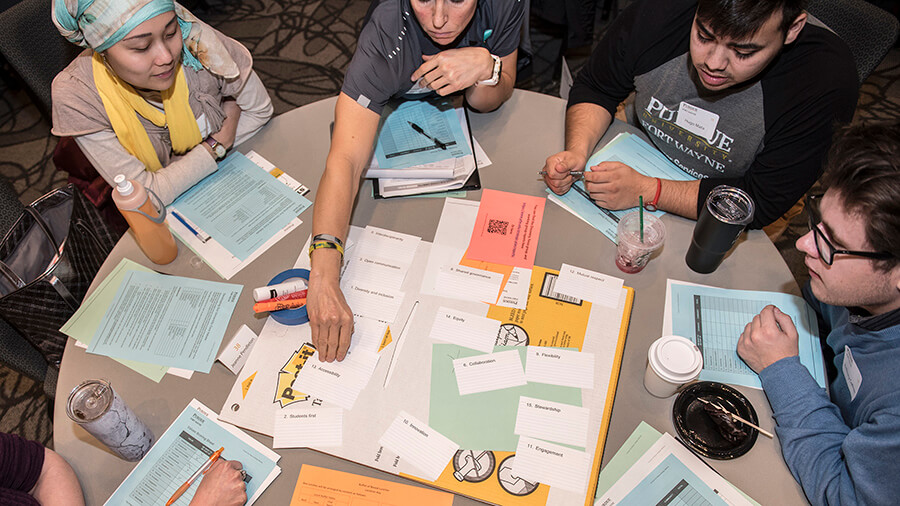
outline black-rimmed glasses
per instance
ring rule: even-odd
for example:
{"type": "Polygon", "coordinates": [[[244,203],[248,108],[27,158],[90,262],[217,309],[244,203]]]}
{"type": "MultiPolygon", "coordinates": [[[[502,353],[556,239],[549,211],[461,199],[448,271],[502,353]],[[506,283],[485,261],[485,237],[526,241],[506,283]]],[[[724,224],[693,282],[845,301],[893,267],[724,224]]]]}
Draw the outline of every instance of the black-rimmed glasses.
{"type": "Polygon", "coordinates": [[[840,249],[835,248],[823,231],[820,226],[821,221],[820,206],[822,195],[808,195],[806,198],[806,205],[809,218],[809,226],[814,235],[815,244],[819,256],[828,266],[833,265],[834,255],[838,254],[849,255],[882,260],[893,258],[893,254],[886,252],[859,251],[840,249]]]}

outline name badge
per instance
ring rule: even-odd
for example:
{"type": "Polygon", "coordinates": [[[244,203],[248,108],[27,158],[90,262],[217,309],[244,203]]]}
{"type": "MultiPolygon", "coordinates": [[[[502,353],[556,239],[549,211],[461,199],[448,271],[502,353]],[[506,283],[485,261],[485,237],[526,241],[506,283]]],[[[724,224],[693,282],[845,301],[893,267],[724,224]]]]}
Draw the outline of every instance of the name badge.
{"type": "Polygon", "coordinates": [[[862,379],[861,374],[856,364],[849,347],[845,346],[842,369],[849,390],[851,402],[855,399],[861,385],[862,379]]]}
{"type": "Polygon", "coordinates": [[[719,115],[687,103],[681,101],[675,123],[679,126],[691,132],[708,140],[713,139],[715,135],[717,124],[719,120],[719,115]]]}

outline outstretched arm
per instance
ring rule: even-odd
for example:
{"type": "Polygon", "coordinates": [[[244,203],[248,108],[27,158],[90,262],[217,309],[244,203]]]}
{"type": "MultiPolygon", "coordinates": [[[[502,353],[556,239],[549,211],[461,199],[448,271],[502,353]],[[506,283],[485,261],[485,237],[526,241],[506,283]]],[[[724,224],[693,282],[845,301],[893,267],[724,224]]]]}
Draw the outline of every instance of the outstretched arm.
{"type": "MultiPolygon", "coordinates": [[[[325,171],[320,181],[315,201],[313,221],[313,235],[328,234],[346,241],[352,208],[364,170],[371,156],[380,116],[361,106],[342,92],[338,98],[335,110],[335,122],[331,148],[327,157],[325,171]]],[[[335,249],[319,248],[311,255],[311,270],[307,303],[313,344],[318,350],[320,359],[325,361],[342,360],[348,350],[353,326],[353,315],[340,289],[341,254],[335,249]]]]}

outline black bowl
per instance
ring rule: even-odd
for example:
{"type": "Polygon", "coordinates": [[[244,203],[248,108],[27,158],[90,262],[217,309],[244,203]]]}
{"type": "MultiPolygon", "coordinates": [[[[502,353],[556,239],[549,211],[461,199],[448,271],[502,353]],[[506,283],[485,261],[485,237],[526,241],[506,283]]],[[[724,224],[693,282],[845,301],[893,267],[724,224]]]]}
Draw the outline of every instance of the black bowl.
{"type": "Polygon", "coordinates": [[[759,426],[756,412],[749,400],[737,390],[724,384],[713,382],[698,382],[684,388],[675,400],[673,408],[673,422],[679,438],[698,453],[706,457],[722,460],[734,459],[748,452],[756,442],[758,435],[757,430],[741,422],[735,422],[736,426],[748,434],[746,438],[736,443],[729,441],[722,436],[713,420],[704,409],[704,403],[699,400],[701,398],[718,404],[727,410],[759,426]]]}

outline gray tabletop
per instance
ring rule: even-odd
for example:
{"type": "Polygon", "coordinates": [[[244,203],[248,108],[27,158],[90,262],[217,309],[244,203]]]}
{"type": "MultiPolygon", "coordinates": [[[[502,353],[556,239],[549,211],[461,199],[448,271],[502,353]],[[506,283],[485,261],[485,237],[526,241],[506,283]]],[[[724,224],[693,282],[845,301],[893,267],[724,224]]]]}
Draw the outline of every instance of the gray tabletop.
{"type": "MultiPolygon", "coordinates": [[[[623,274],[614,265],[614,245],[596,230],[552,203],[547,203],[535,264],[556,269],[563,262],[621,277],[636,293],[603,461],[604,466],[642,419],[660,431],[674,433],[671,415],[674,399],[657,399],[645,391],[642,382],[648,346],[661,334],[666,278],[738,289],[766,290],[800,294],[796,282],[774,246],[760,230],[748,233],[714,274],[700,275],[687,268],[684,261],[694,222],[666,214],[667,239],[661,253],[642,272],[632,275],[623,274]]],[[[209,374],[195,373],[190,382],[167,374],[158,384],[105,357],[88,354],[69,339],[61,366],[54,420],[54,449],[68,460],[80,478],[88,505],[103,503],[135,465],[119,459],[65,415],[66,394],[84,379],[105,378],[157,435],[162,433],[193,397],[215,410],[220,409],[236,377],[217,362],[209,374]]],[[[545,195],[545,186],[537,174],[546,157],[563,148],[564,100],[517,89],[509,101],[494,113],[470,115],[473,131],[494,164],[480,171],[483,187],[539,196],[545,195]]],[[[302,107],[274,118],[257,136],[239,147],[241,151],[254,150],[314,191],[325,165],[335,99],[331,98],[302,107]]],[[[731,461],[706,460],[709,465],[761,504],[806,504],[803,493],[784,464],[778,443],[761,436],[748,454],[731,461]]],[[[362,227],[368,224],[413,234],[431,242],[440,216],[443,199],[402,199],[374,201],[370,182],[362,185],[351,222],[362,227]]],[[[282,474],[262,496],[261,504],[288,504],[301,464],[312,464],[394,481],[414,482],[310,450],[280,450],[282,474]]],[[[264,284],[276,273],[292,267],[311,229],[311,211],[301,216],[305,223],[228,281],[252,288],[264,284]]],[[[119,242],[96,277],[95,285],[125,257],[166,273],[212,280],[222,280],[181,243],[178,258],[169,265],[155,266],[140,251],[128,233],[119,242]]],[[[258,334],[265,320],[253,314],[251,289],[243,291],[225,335],[230,337],[244,323],[258,334]]],[[[773,431],[774,422],[763,391],[738,387],[753,403],[763,428],[773,431]]],[[[631,127],[616,122],[602,142],[631,127]]],[[[472,500],[458,496],[453,504],[476,504],[472,500]]],[[[468,199],[480,200],[480,190],[468,193],[468,199]]],[[[271,438],[254,434],[262,442],[271,447],[271,438]]]]}

